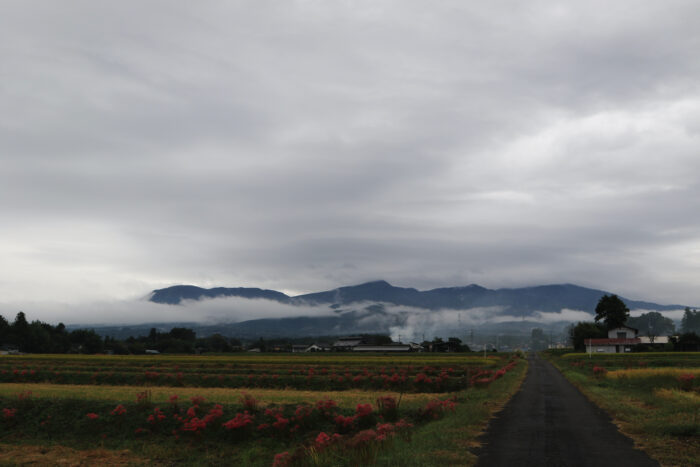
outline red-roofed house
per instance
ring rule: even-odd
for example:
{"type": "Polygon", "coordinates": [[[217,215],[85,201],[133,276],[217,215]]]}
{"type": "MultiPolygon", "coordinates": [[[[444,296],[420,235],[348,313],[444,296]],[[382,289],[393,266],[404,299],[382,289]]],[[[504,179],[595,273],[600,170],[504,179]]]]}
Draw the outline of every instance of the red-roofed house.
{"type": "Polygon", "coordinates": [[[590,353],[594,352],[599,353],[622,353],[631,351],[631,347],[641,343],[641,339],[637,337],[638,330],[627,326],[622,326],[608,331],[608,338],[589,339],[585,339],[586,351],[590,353]]]}

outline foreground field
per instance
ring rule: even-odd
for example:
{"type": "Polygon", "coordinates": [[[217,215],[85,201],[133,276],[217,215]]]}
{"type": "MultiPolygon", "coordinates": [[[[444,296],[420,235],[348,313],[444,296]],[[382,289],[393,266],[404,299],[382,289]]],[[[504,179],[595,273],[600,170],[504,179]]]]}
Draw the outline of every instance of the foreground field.
{"type": "Polygon", "coordinates": [[[685,466],[700,465],[700,372],[700,353],[640,353],[604,355],[568,354],[561,356],[546,354],[568,379],[594,402],[610,414],[623,432],[632,438],[646,452],[665,466],[685,466]]]}
{"type": "Polygon", "coordinates": [[[524,374],[526,362],[506,354],[493,357],[416,355],[388,359],[380,356],[333,356],[299,359],[292,356],[260,356],[259,361],[252,358],[146,358],[102,357],[61,359],[55,356],[40,356],[4,358],[0,365],[7,373],[27,381],[0,384],[0,406],[3,410],[0,437],[0,460],[22,461],[20,452],[32,452],[31,446],[47,445],[36,455],[47,456],[42,462],[60,464],[53,456],[73,452],[73,458],[114,455],[114,464],[142,464],[217,465],[222,463],[244,465],[439,465],[471,465],[475,458],[469,451],[491,412],[513,394],[524,374]],[[94,379],[92,384],[55,384],[51,378],[37,378],[69,367],[81,372],[111,371],[116,368],[142,374],[166,367],[185,371],[214,373],[225,379],[243,369],[250,374],[286,375],[303,372],[305,378],[314,378],[321,373],[322,390],[295,389],[296,378],[287,379],[288,386],[279,388],[254,387],[250,388],[200,387],[184,384],[176,386],[116,386],[94,379]],[[381,388],[373,390],[370,384],[341,391],[328,390],[325,384],[329,374],[378,380],[381,388]],[[449,378],[455,390],[448,392],[433,381],[449,378]],[[438,386],[440,393],[426,392],[438,386]]]}

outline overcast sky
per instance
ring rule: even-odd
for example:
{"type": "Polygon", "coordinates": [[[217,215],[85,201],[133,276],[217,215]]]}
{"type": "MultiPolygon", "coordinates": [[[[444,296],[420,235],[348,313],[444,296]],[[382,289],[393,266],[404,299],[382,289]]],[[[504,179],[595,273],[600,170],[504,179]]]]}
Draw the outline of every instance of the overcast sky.
{"type": "Polygon", "coordinates": [[[7,0],[0,5],[0,313],[10,317],[22,306],[30,319],[50,317],[32,312],[31,302],[77,304],[144,297],[152,289],[183,283],[205,286],[256,286],[298,294],[379,279],[420,289],[476,283],[491,288],[569,282],[663,303],[700,305],[700,8],[698,1],[478,2],[450,1],[241,1],[221,2],[123,1],[119,2],[7,0]]]}

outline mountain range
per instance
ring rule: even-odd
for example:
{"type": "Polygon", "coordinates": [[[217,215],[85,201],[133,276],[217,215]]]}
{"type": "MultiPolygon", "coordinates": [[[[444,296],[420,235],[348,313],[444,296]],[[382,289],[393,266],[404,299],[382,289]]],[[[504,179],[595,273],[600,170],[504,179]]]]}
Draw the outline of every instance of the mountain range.
{"type": "MultiPolygon", "coordinates": [[[[594,311],[599,299],[610,292],[568,284],[558,284],[519,288],[490,289],[474,284],[468,286],[440,288],[422,291],[413,288],[397,287],[382,280],[313,293],[291,296],[278,291],[256,288],[205,288],[189,285],[179,285],[153,291],[148,299],[153,302],[170,306],[182,306],[216,298],[235,297],[253,300],[268,300],[271,307],[278,303],[288,307],[290,316],[279,318],[254,318],[242,321],[192,325],[201,336],[216,332],[229,336],[243,338],[272,337],[292,337],[370,333],[388,333],[394,335],[447,335],[458,327],[465,333],[467,328],[493,333],[528,334],[532,328],[545,325],[551,330],[563,330],[569,322],[593,319],[594,311]],[[303,311],[309,307],[326,311],[324,316],[305,316],[303,311]]],[[[620,297],[630,309],[665,311],[684,309],[683,305],[665,305],[620,297]]],[[[238,301],[236,307],[245,307],[245,302],[238,301]]]]}
{"type": "MultiPolygon", "coordinates": [[[[536,312],[558,312],[564,309],[579,310],[593,313],[599,299],[610,292],[568,284],[559,284],[520,288],[488,289],[475,284],[459,287],[439,288],[423,291],[412,288],[396,287],[385,281],[381,280],[331,290],[294,296],[290,296],[278,291],[256,288],[228,288],[220,287],[207,289],[189,285],[179,285],[153,291],[148,299],[157,303],[176,305],[188,300],[201,300],[209,298],[234,297],[271,300],[281,303],[295,305],[328,305],[336,307],[370,302],[433,310],[445,309],[462,310],[483,307],[503,307],[509,315],[528,316],[536,312]]],[[[680,305],[663,305],[620,297],[630,309],[644,309],[660,311],[684,308],[680,305]]]]}

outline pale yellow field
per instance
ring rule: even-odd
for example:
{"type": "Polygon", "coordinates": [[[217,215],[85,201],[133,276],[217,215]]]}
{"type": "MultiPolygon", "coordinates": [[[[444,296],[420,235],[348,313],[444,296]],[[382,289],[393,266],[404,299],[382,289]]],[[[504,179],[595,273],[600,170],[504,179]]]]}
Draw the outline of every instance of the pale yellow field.
{"type": "Polygon", "coordinates": [[[613,379],[624,378],[645,378],[663,376],[668,376],[677,377],[683,374],[693,374],[696,378],[700,376],[700,368],[690,368],[644,368],[617,370],[609,371],[606,376],[613,379]]]}
{"type": "MultiPolygon", "coordinates": [[[[171,395],[178,395],[180,401],[186,401],[195,396],[205,397],[207,401],[225,404],[238,403],[242,394],[248,394],[259,400],[261,405],[272,404],[313,403],[321,399],[330,398],[336,401],[342,406],[350,406],[360,403],[373,403],[378,396],[390,395],[398,399],[400,395],[398,392],[349,390],[343,391],[310,391],[287,389],[282,390],[278,389],[240,388],[233,389],[222,388],[166,387],[159,386],[150,387],[87,385],[67,385],[36,383],[2,383],[0,387],[0,395],[10,397],[25,391],[31,391],[33,397],[70,399],[109,400],[117,402],[135,401],[137,393],[150,389],[153,402],[167,402],[171,395]]],[[[403,394],[401,403],[424,405],[427,401],[438,398],[445,399],[448,394],[421,393],[403,394]]]]}

